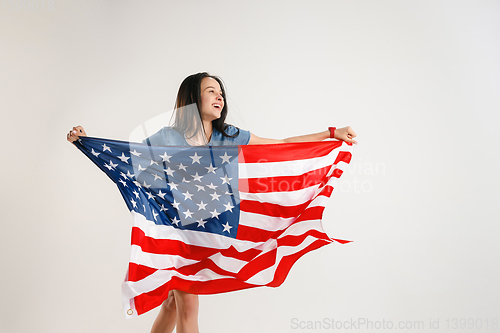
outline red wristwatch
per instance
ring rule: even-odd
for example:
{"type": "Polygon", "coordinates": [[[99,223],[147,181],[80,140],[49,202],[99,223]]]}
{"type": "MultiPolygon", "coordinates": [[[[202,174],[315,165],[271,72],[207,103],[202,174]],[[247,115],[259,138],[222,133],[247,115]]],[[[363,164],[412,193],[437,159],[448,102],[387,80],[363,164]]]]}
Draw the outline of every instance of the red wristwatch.
{"type": "Polygon", "coordinates": [[[333,140],[335,132],[336,128],[337,127],[330,127],[328,128],[330,132],[330,138],[332,138],[333,140]]]}

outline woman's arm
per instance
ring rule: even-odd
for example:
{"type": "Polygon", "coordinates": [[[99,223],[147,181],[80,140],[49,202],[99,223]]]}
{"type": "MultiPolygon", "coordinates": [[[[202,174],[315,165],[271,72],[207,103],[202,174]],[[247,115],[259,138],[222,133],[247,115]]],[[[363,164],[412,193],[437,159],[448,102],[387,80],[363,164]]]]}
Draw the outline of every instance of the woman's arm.
{"type": "MultiPolygon", "coordinates": [[[[280,140],[263,138],[257,136],[251,133],[249,144],[251,145],[258,144],[272,144],[281,143],[304,142],[311,142],[322,141],[326,139],[330,138],[330,132],[331,131],[327,130],[322,132],[311,134],[299,136],[292,137],[280,140]]],[[[357,144],[357,142],[352,138],[356,137],[356,133],[352,130],[350,126],[347,127],[336,129],[334,135],[334,139],[345,141],[350,143],[357,144]]]]}

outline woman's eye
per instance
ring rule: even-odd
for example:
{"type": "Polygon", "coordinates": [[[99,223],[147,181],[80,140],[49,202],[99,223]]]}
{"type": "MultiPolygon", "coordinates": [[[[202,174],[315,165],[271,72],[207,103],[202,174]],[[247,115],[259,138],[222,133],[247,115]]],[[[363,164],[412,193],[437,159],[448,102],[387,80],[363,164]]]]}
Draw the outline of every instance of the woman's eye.
{"type": "MultiPolygon", "coordinates": [[[[210,93],[215,93],[215,91],[213,90],[209,90],[210,93]]],[[[222,93],[221,92],[220,95],[223,99],[224,97],[222,93]]]]}

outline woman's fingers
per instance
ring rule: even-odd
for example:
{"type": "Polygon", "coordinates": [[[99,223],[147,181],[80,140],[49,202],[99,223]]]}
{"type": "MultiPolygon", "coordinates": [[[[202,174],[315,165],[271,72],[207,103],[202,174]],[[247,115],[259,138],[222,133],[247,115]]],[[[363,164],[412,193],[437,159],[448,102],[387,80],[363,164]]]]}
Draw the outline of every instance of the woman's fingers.
{"type": "Polygon", "coordinates": [[[343,141],[350,143],[356,144],[358,143],[354,140],[348,137],[346,137],[343,141]]]}
{"type": "Polygon", "coordinates": [[[350,126],[347,127],[348,135],[349,136],[352,138],[356,137],[357,136],[355,132],[354,132],[350,126]]]}
{"type": "Polygon", "coordinates": [[[350,126],[336,130],[339,131],[339,135],[338,139],[345,141],[349,143],[357,144],[358,143],[354,140],[352,139],[355,138],[357,136],[350,126]]]}
{"type": "Polygon", "coordinates": [[[73,134],[72,136],[71,132],[67,134],[67,139],[69,142],[73,142],[79,139],[79,137],[73,134]]]}
{"type": "Polygon", "coordinates": [[[82,126],[76,126],[72,128],[67,135],[67,141],[72,142],[76,141],[77,140],[81,137],[83,136],[87,136],[82,126]]]}
{"type": "Polygon", "coordinates": [[[73,127],[73,131],[77,132],[75,134],[79,136],[86,136],[86,134],[82,126],[75,126],[77,127],[73,127]]]}

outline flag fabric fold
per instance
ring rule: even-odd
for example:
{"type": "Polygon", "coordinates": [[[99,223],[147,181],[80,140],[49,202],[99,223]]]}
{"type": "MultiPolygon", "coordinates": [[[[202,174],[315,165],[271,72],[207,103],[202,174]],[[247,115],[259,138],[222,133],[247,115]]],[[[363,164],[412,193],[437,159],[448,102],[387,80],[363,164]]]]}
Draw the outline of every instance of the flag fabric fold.
{"type": "Polygon", "coordinates": [[[344,169],[351,160],[351,145],[341,141],[331,141],[266,145],[227,146],[167,147],[89,137],[83,137],[75,142],[76,146],[116,183],[133,218],[130,260],[127,275],[122,287],[124,311],[127,317],[138,316],[159,306],[167,297],[169,290],[180,290],[195,294],[214,294],[261,286],[277,287],[282,284],[294,263],[306,253],[333,242],[344,243],[349,242],[331,238],[324,232],[321,221],[326,204],[344,169]]]}

